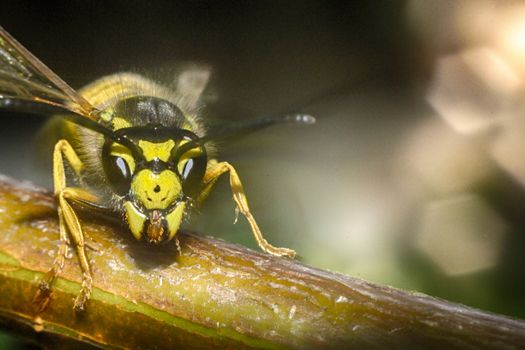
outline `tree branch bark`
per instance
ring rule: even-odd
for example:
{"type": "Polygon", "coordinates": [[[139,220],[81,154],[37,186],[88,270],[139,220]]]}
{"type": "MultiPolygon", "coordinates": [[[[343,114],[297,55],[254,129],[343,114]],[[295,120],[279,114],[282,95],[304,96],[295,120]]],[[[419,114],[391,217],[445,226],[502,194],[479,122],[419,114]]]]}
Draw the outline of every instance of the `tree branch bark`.
{"type": "Polygon", "coordinates": [[[525,323],[420,294],[377,285],[346,276],[312,268],[295,261],[274,257],[215,239],[187,233],[178,234],[182,250],[179,254],[174,243],[159,247],[145,247],[134,241],[121,225],[90,215],[82,215],[94,277],[93,294],[85,312],[77,315],[73,310],[73,300],[80,287],[80,275],[76,258],[68,259],[64,270],[54,286],[52,300],[44,312],[38,316],[32,301],[38,287],[39,278],[51,267],[59,240],[55,203],[51,194],[25,183],[21,183],[2,177],[0,181],[0,322],[3,326],[45,344],[82,347],[93,345],[105,348],[189,348],[194,349],[223,348],[355,348],[496,349],[516,349],[525,347],[525,323]]]}

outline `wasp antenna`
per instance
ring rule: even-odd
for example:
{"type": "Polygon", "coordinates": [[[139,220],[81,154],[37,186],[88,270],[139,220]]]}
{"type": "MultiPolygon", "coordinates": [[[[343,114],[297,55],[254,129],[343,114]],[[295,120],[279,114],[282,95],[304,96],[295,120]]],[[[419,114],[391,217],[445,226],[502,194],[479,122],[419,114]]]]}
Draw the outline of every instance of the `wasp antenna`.
{"type": "Polygon", "coordinates": [[[56,115],[61,117],[71,122],[99,133],[113,139],[115,138],[114,133],[110,129],[95,121],[66,108],[64,105],[55,104],[51,101],[43,101],[46,103],[42,103],[43,99],[27,99],[2,95],[0,95],[0,108],[20,113],[27,113],[47,116],[56,115]]]}
{"type": "Polygon", "coordinates": [[[118,140],[117,139],[113,131],[107,127],[97,122],[90,119],[85,118],[85,116],[78,114],[69,112],[71,113],[63,114],[63,117],[69,121],[103,135],[115,141],[118,140]]]}
{"type": "Polygon", "coordinates": [[[283,116],[284,121],[292,123],[304,124],[308,125],[317,123],[316,122],[316,118],[314,116],[307,114],[295,113],[297,114],[287,114],[283,116]]]}
{"type": "Polygon", "coordinates": [[[314,124],[316,121],[315,117],[309,114],[299,113],[288,113],[282,115],[262,117],[254,119],[239,123],[236,127],[240,129],[244,129],[248,131],[254,130],[253,131],[270,126],[277,124],[291,123],[294,124],[314,124]]]}
{"type": "Polygon", "coordinates": [[[24,98],[8,96],[4,95],[0,95],[0,108],[11,111],[25,113],[34,114],[49,115],[66,112],[64,108],[56,106],[57,105],[39,103],[33,99],[24,99],[24,98]]]}
{"type": "Polygon", "coordinates": [[[314,124],[317,120],[312,115],[301,113],[288,113],[280,115],[260,117],[245,121],[238,122],[233,124],[211,132],[206,136],[200,139],[200,143],[203,144],[212,140],[218,140],[236,136],[245,135],[276,124],[302,124],[307,125],[314,124]]]}

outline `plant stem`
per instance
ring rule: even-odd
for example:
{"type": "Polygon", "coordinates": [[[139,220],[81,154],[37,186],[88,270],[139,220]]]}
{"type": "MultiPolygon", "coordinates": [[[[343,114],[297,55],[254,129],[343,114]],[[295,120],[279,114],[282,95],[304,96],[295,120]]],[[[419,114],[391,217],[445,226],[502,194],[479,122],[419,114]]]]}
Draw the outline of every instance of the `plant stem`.
{"type": "Polygon", "coordinates": [[[73,312],[73,300],[80,288],[80,272],[75,256],[69,259],[53,287],[52,299],[45,311],[38,315],[32,302],[42,275],[51,267],[58,247],[59,237],[55,204],[51,193],[2,177],[0,182],[0,322],[3,326],[43,343],[77,344],[76,348],[92,345],[104,348],[186,348],[190,349],[227,348],[310,348],[401,349],[414,348],[437,349],[517,349],[525,346],[525,323],[420,294],[404,291],[309,267],[292,260],[270,256],[212,238],[181,232],[178,237],[182,251],[178,252],[176,245],[146,246],[134,241],[116,217],[112,221],[99,215],[81,214],[94,278],[93,292],[86,311],[80,314],[73,312]]]}

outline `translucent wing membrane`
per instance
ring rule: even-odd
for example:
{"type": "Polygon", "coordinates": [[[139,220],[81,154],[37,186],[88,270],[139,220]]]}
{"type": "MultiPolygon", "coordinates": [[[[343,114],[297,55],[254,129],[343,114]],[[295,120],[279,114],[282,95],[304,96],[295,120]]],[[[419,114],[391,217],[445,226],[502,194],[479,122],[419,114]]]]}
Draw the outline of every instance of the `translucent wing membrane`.
{"type": "Polygon", "coordinates": [[[177,78],[176,95],[179,96],[181,107],[192,112],[196,109],[198,101],[201,100],[202,94],[208,84],[211,73],[211,69],[207,67],[194,65],[196,66],[188,67],[179,74],[177,78]]]}
{"type": "Polygon", "coordinates": [[[19,43],[0,26],[0,106],[16,110],[28,112],[34,111],[35,104],[41,104],[40,109],[36,108],[36,112],[47,112],[68,111],[94,121],[96,120],[96,111],[93,106],[19,43]]]}

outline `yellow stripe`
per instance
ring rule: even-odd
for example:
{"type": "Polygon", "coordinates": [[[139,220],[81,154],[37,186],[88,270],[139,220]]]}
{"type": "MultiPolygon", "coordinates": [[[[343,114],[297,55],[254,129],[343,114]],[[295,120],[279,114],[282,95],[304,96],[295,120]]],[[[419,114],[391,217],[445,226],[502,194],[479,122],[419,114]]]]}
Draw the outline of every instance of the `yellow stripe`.
{"type": "Polygon", "coordinates": [[[181,224],[184,212],[185,207],[185,203],[184,202],[180,204],[173,210],[173,211],[166,216],[166,222],[167,220],[169,234],[168,239],[169,240],[173,239],[179,229],[179,228],[181,224]]]}
{"type": "Polygon", "coordinates": [[[140,212],[131,202],[127,201],[123,204],[126,210],[126,217],[130,230],[135,238],[140,241],[146,219],[147,219],[145,215],[140,212]]]}
{"type": "Polygon", "coordinates": [[[139,140],[138,146],[142,149],[144,157],[147,161],[151,161],[156,158],[166,162],[170,159],[172,149],[175,145],[175,143],[172,139],[161,143],[155,143],[143,140],[139,140]]]}

